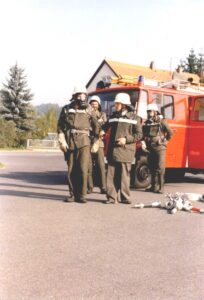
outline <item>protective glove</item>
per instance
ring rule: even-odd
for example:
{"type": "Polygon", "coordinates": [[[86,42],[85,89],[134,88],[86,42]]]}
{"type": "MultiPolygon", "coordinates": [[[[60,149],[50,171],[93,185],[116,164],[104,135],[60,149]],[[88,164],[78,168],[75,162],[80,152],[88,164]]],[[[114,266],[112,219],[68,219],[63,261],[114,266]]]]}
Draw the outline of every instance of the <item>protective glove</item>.
{"type": "Polygon", "coordinates": [[[91,149],[91,153],[97,153],[99,149],[99,140],[97,140],[92,144],[91,149]]]}
{"type": "Polygon", "coordinates": [[[102,140],[105,134],[105,131],[101,130],[99,134],[99,136],[102,140]]]}
{"type": "Polygon", "coordinates": [[[118,138],[116,142],[117,142],[117,145],[124,146],[126,143],[126,138],[122,137],[120,138],[118,138]]]}
{"type": "Polygon", "coordinates": [[[61,151],[66,152],[67,152],[68,148],[68,147],[65,137],[64,133],[59,133],[58,136],[59,148],[60,146],[61,151]]]}
{"type": "Polygon", "coordinates": [[[168,140],[165,138],[163,142],[163,143],[166,147],[168,143],[168,140]]]}
{"type": "Polygon", "coordinates": [[[64,143],[59,144],[59,146],[62,151],[63,152],[67,152],[68,148],[68,146],[66,142],[64,143]]]}
{"type": "Polygon", "coordinates": [[[144,152],[150,152],[147,150],[147,146],[145,141],[141,141],[141,147],[144,152]]]}

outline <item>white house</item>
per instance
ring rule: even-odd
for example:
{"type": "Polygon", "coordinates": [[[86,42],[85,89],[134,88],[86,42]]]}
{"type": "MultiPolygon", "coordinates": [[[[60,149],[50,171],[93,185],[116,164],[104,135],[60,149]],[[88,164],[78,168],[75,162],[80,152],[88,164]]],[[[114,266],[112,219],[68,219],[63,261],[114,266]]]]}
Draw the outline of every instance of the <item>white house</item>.
{"type": "Polygon", "coordinates": [[[149,67],[128,64],[104,59],[86,85],[88,92],[94,91],[98,82],[100,81],[105,77],[117,77],[120,75],[126,75],[134,77],[139,77],[141,74],[149,83],[158,82],[167,82],[173,79],[178,79],[187,80],[191,79],[191,81],[198,84],[200,79],[198,75],[182,72],[182,70],[175,71],[156,69],[154,62],[151,62],[149,67]]]}

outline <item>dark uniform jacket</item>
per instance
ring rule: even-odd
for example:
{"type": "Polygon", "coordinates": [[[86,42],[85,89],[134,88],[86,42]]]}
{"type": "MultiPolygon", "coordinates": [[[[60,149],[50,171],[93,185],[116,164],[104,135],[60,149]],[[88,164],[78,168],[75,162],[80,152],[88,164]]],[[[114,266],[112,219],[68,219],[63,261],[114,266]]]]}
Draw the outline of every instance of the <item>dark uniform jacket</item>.
{"type": "Polygon", "coordinates": [[[117,162],[130,162],[134,161],[136,148],[135,141],[142,139],[142,131],[140,118],[136,116],[135,112],[126,110],[121,112],[114,112],[111,116],[108,121],[103,128],[106,132],[110,127],[110,134],[108,147],[107,156],[108,161],[117,162]],[[117,144],[117,139],[122,137],[126,138],[126,143],[123,147],[117,144]]]}
{"type": "MultiPolygon", "coordinates": [[[[107,118],[106,113],[102,112],[98,110],[99,111],[94,111],[94,115],[96,118],[99,124],[100,128],[101,131],[103,125],[107,122],[107,118]]],[[[100,137],[99,140],[99,147],[103,148],[104,147],[104,143],[102,139],[100,137]]]]}
{"type": "Polygon", "coordinates": [[[143,129],[143,138],[145,141],[148,149],[153,149],[158,150],[165,149],[167,145],[167,141],[169,141],[173,135],[173,131],[165,120],[159,117],[155,120],[149,120],[145,121],[145,122],[142,129],[143,129]]]}
{"type": "Polygon", "coordinates": [[[100,128],[96,118],[94,118],[91,112],[89,105],[82,105],[76,108],[74,101],[70,104],[63,107],[58,121],[58,130],[57,128],[58,133],[64,133],[67,144],[69,149],[72,150],[81,148],[85,146],[90,146],[90,140],[89,136],[90,128],[91,127],[94,136],[98,137],[100,128]]]}

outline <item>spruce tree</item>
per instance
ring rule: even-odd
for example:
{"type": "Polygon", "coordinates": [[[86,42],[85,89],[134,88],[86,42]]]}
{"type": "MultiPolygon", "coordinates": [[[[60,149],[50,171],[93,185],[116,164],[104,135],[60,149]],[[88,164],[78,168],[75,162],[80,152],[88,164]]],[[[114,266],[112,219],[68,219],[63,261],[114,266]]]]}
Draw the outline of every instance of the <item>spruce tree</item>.
{"type": "Polygon", "coordinates": [[[1,97],[1,94],[0,97],[0,119],[2,119],[5,114],[10,112],[9,111],[5,106],[4,107],[3,101],[1,97]]]}
{"type": "Polygon", "coordinates": [[[33,94],[31,93],[30,89],[27,88],[27,84],[26,75],[24,75],[24,69],[20,68],[17,63],[9,69],[9,79],[7,79],[7,83],[3,84],[3,88],[1,91],[1,96],[3,104],[7,111],[2,113],[4,120],[12,120],[16,125],[17,131],[21,132],[25,132],[29,131],[33,129],[33,121],[34,109],[30,102],[33,98],[33,94]]]}
{"type": "Polygon", "coordinates": [[[198,62],[198,74],[201,78],[202,81],[204,78],[204,53],[202,52],[197,55],[199,55],[198,62]]]}
{"type": "Polygon", "coordinates": [[[184,71],[187,72],[194,74],[198,74],[198,59],[194,52],[194,49],[191,49],[190,52],[189,56],[186,59],[186,61],[183,61],[184,67],[184,71]]]}

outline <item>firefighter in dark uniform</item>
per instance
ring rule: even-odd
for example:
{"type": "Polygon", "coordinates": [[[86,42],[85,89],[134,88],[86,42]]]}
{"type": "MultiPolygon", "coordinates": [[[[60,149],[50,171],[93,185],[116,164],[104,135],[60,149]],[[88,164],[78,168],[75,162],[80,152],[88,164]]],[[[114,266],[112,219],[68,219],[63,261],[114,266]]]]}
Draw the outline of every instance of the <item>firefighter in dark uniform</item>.
{"type": "Polygon", "coordinates": [[[65,200],[65,202],[72,202],[74,201],[82,203],[86,203],[88,169],[90,156],[90,140],[89,135],[91,126],[92,130],[92,134],[98,138],[99,134],[99,126],[97,121],[92,115],[90,107],[87,102],[87,92],[85,88],[76,87],[74,90],[72,99],[70,100],[70,104],[63,107],[58,121],[58,137],[61,150],[64,152],[68,167],[68,184],[70,195],[65,200]]]}
{"type": "MultiPolygon", "coordinates": [[[[106,194],[106,174],[104,158],[104,143],[101,137],[92,145],[91,150],[91,155],[89,171],[88,182],[88,193],[91,193],[93,190],[93,185],[94,187],[93,180],[93,176],[92,172],[93,164],[97,167],[97,169],[99,172],[99,182],[101,193],[102,194],[106,194]]],[[[90,97],[89,103],[92,108],[93,113],[97,120],[99,124],[101,130],[103,123],[104,125],[107,121],[106,113],[101,111],[101,104],[99,96],[95,95],[94,95],[90,97]]]]}
{"type": "Polygon", "coordinates": [[[136,114],[132,106],[131,107],[130,96],[126,93],[118,93],[115,98],[115,111],[110,117],[108,121],[104,126],[105,133],[109,128],[110,137],[108,145],[107,156],[108,163],[107,178],[107,199],[105,203],[118,203],[118,194],[120,190],[120,199],[121,203],[131,204],[130,195],[130,179],[131,163],[134,161],[136,148],[135,143],[138,139],[139,141],[142,137],[142,131],[140,118],[136,116],[136,114]]]}
{"type": "Polygon", "coordinates": [[[167,123],[160,114],[160,113],[156,104],[152,103],[147,106],[147,119],[143,126],[143,147],[148,153],[148,162],[151,174],[151,187],[145,191],[151,191],[157,193],[164,193],[164,182],[165,168],[166,150],[168,141],[172,138],[173,132],[167,123]]]}

